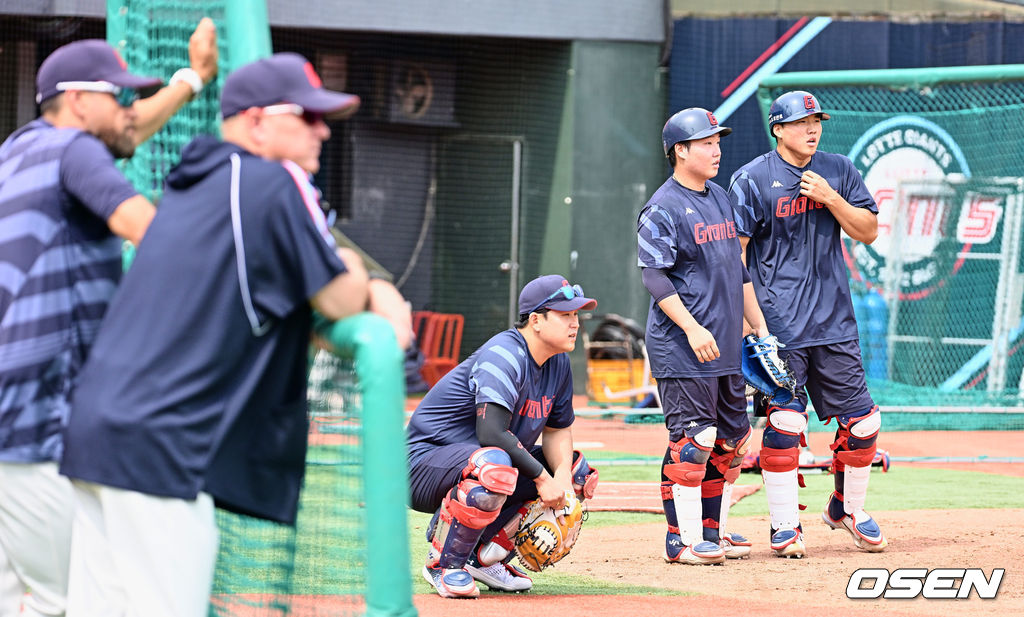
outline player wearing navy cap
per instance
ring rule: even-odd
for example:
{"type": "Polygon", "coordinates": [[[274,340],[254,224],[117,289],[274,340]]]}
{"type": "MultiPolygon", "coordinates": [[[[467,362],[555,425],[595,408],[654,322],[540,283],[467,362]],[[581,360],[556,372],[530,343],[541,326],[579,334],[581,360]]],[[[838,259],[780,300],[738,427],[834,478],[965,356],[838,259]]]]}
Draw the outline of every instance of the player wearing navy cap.
{"type": "Polygon", "coordinates": [[[769,127],[778,147],[740,168],[731,178],[730,195],[745,262],[769,327],[785,345],[778,355],[787,361],[797,381],[797,396],[789,405],[767,406],[759,397],[757,402],[767,415],[760,460],[770,510],[772,551],[783,557],[801,557],[806,553],[798,507],[798,458],[802,432],[807,428],[806,404],[809,397],[820,420],[838,420],[834,450],[835,489],[822,516],[828,526],[850,532],[857,547],[872,552],[882,551],[887,543],[876,521],[864,511],[870,469],[881,424],[880,414],[867,390],[840,235],[844,230],[852,239],[870,244],[877,236],[877,206],[852,162],[846,156],[818,151],[824,121],[830,118],[811,93],[792,90],[776,98],[769,111],[769,127]]]}
{"type": "Polygon", "coordinates": [[[711,111],[691,107],[675,114],[664,124],[663,146],[673,173],[649,200],[638,217],[638,260],[644,283],[652,296],[645,336],[653,376],[657,381],[670,441],[662,466],[661,494],[668,526],[664,557],[666,561],[697,565],[723,562],[727,559],[748,556],[751,544],[738,534],[725,531],[732,490],[751,432],[746,410],[745,387],[741,371],[740,350],[744,316],[759,336],[768,336],[739,253],[740,247],[726,191],[709,180],[717,175],[721,155],[720,140],[732,130],[719,125],[711,111]]]}
{"type": "Polygon", "coordinates": [[[78,40],[58,48],[44,60],[35,77],[41,116],[13,132],[0,148],[0,291],[0,526],[0,616],[65,614],[73,498],[70,484],[56,473],[62,446],[61,431],[67,419],[71,389],[86,358],[122,271],[121,245],[124,239],[138,244],[155,212],[153,205],[133,187],[116,166],[115,159],[128,157],[218,72],[215,26],[204,18],[188,42],[191,67],[176,72],[169,85],[143,99],[137,98],[161,85],[160,79],[132,74],[114,48],[101,39],[78,40]]]}
{"type": "Polygon", "coordinates": [[[579,328],[577,311],[595,309],[597,302],[584,296],[582,289],[556,274],[536,278],[523,288],[518,303],[520,317],[513,327],[494,336],[437,383],[427,394],[413,414],[408,427],[411,504],[416,511],[435,513],[426,535],[431,544],[423,574],[442,597],[478,597],[477,579],[496,591],[525,591],[532,587],[530,578],[506,562],[511,556],[510,532],[514,533],[515,519],[521,504],[539,497],[545,505],[557,509],[563,507],[567,489],[590,497],[598,475],[573,448],[571,428],[574,418],[572,403],[573,382],[568,353],[574,349],[579,328]]]}

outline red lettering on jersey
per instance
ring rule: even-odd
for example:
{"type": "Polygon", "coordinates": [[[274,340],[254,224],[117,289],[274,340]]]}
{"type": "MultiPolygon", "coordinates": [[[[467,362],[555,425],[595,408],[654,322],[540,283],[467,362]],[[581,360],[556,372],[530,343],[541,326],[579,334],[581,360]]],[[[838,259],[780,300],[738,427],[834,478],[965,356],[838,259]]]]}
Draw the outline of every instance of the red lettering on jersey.
{"type": "Polygon", "coordinates": [[[709,225],[702,223],[694,224],[694,237],[696,244],[703,244],[712,241],[716,241],[731,238],[735,238],[737,235],[734,221],[728,221],[709,225]]]}
{"type": "Polygon", "coordinates": [[[553,404],[553,399],[546,396],[542,396],[541,401],[536,401],[529,398],[518,411],[518,415],[536,419],[544,419],[549,415],[553,404]]]}
{"type": "Polygon", "coordinates": [[[791,213],[791,208],[790,204],[791,198],[788,196],[783,196],[777,200],[775,216],[781,218],[788,217],[791,213]]]}
{"type": "Polygon", "coordinates": [[[803,214],[812,209],[821,209],[825,207],[824,205],[803,195],[801,195],[794,199],[788,196],[781,197],[777,200],[775,214],[777,218],[784,218],[798,214],[803,214]]]}
{"type": "Polygon", "coordinates": [[[704,223],[697,223],[694,227],[694,234],[695,242],[699,245],[707,242],[708,241],[704,223]]]}

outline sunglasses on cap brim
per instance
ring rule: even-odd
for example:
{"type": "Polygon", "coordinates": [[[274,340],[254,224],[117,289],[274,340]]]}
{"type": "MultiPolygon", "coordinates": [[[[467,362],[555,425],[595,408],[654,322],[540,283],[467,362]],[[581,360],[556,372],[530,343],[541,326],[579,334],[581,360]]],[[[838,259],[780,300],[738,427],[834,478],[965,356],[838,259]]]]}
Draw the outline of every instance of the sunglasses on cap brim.
{"type": "Polygon", "coordinates": [[[324,120],[325,116],[323,113],[306,110],[298,104],[288,103],[265,106],[261,108],[263,114],[268,115],[292,115],[300,117],[307,125],[314,125],[324,120]]]}
{"type": "Polygon", "coordinates": [[[571,300],[576,297],[584,297],[584,293],[580,285],[576,284],[577,285],[566,285],[556,290],[532,309],[528,313],[532,313],[543,307],[547,303],[552,300],[556,300],[560,296],[564,297],[565,300],[571,300]]]}
{"type": "Polygon", "coordinates": [[[59,82],[55,85],[58,91],[65,92],[71,90],[111,94],[121,107],[131,107],[139,97],[138,91],[133,88],[124,88],[105,81],[72,81],[68,82],[59,82]]]}

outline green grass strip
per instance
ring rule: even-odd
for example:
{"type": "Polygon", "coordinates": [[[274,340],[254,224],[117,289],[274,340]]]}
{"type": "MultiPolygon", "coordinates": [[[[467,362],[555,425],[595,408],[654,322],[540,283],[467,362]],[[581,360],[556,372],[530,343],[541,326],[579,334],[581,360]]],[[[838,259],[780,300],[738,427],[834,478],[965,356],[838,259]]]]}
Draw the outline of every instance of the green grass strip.
{"type": "MultiPolygon", "coordinates": [[[[556,565],[539,573],[528,573],[535,583],[530,595],[569,595],[573,594],[596,595],[652,595],[663,596],[690,595],[671,589],[610,582],[560,571],[556,565]]],[[[425,531],[430,519],[429,515],[409,510],[410,556],[410,566],[413,576],[413,593],[437,593],[423,578],[421,572],[429,545],[425,538],[425,531]]],[[[651,522],[658,520],[651,515],[646,519],[636,518],[640,522],[651,522]]],[[[485,586],[481,585],[484,594],[488,593],[485,586]]],[[[620,519],[616,518],[614,524],[620,524],[620,519]]],[[[583,534],[591,522],[587,522],[583,534]]],[[[591,518],[599,513],[591,513],[591,518]]],[[[610,514],[627,514],[625,513],[606,513],[610,514]]]]}
{"type": "MultiPolygon", "coordinates": [[[[928,468],[912,468],[893,465],[887,473],[872,471],[867,506],[869,510],[956,509],[1001,508],[1024,508],[1024,478],[979,472],[928,468]]],[[[611,465],[604,467],[598,466],[601,481],[660,482],[660,467],[655,465],[611,465]]],[[[809,509],[824,504],[834,487],[834,476],[827,474],[805,474],[807,487],[800,491],[801,502],[807,504],[809,509]]],[[[767,512],[765,493],[761,490],[741,500],[732,510],[732,515],[743,516],[763,514],[767,512]]],[[[737,484],[761,484],[760,474],[742,473],[737,484]]]]}

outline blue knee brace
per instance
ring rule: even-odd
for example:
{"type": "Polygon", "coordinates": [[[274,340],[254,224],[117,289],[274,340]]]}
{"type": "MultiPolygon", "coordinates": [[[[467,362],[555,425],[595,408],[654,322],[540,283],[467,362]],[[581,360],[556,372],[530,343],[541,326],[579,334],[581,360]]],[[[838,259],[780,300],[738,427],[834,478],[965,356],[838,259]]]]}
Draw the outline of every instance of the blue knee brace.
{"type": "Polygon", "coordinates": [[[699,486],[704,476],[706,464],[710,457],[717,435],[717,428],[713,426],[707,426],[690,437],[685,437],[679,441],[671,443],[663,463],[662,472],[672,482],[685,486],[699,486]]]}
{"type": "Polygon", "coordinates": [[[796,400],[784,407],[769,406],[767,413],[767,423],[763,433],[763,445],[770,448],[779,449],[795,448],[800,446],[801,434],[807,429],[808,416],[805,406],[796,400]]]}
{"type": "Polygon", "coordinates": [[[855,467],[865,467],[871,465],[876,449],[876,440],[881,427],[881,416],[877,406],[867,409],[841,415],[836,417],[838,424],[835,440],[831,447],[835,454],[835,461],[836,471],[843,471],[847,465],[855,467]]]}
{"type": "Polygon", "coordinates": [[[800,447],[803,433],[807,427],[807,413],[803,404],[795,399],[785,407],[769,406],[767,413],[767,424],[763,434],[762,447],[759,457],[759,461],[762,471],[776,473],[790,472],[798,468],[800,447]]]}
{"type": "Polygon", "coordinates": [[[463,473],[464,477],[445,497],[439,510],[437,523],[431,541],[440,554],[438,562],[442,568],[461,568],[479,540],[484,528],[496,519],[507,496],[514,489],[518,472],[507,453],[498,448],[483,448],[473,453],[463,473]]]}

